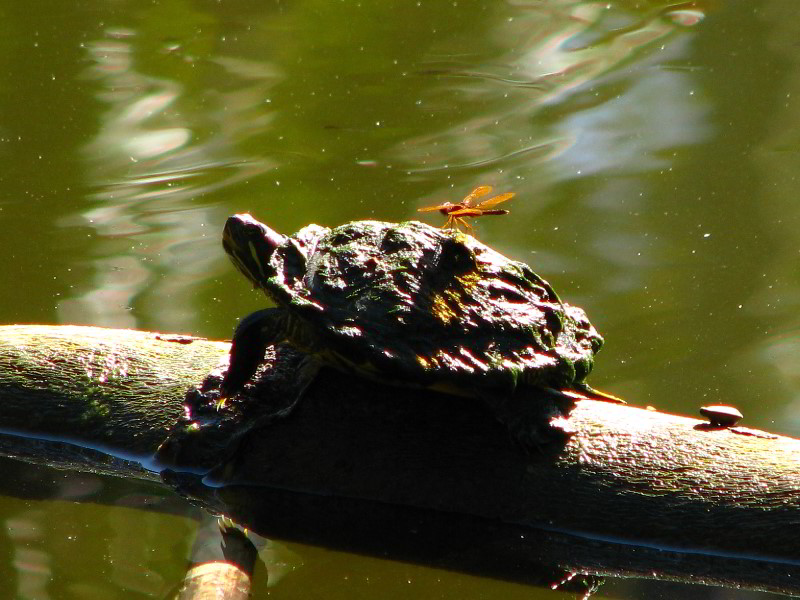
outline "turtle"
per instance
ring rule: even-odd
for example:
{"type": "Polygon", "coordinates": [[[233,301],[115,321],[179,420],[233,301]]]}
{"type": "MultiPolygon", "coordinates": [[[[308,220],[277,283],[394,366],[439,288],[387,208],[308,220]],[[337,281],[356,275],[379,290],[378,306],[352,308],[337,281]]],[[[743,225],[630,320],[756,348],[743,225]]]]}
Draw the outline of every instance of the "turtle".
{"type": "Polygon", "coordinates": [[[230,216],[223,230],[223,248],[239,271],[277,305],[243,317],[233,333],[229,367],[220,385],[223,399],[237,394],[254,375],[268,346],[284,341],[326,365],[384,383],[432,389],[446,393],[483,399],[519,440],[539,443],[537,402],[529,398],[531,390],[574,402],[582,397],[622,403],[618,398],[591,388],[585,380],[604,341],[581,308],[562,302],[550,284],[525,264],[510,259],[465,233],[442,230],[417,221],[394,223],[372,220],[354,221],[332,228],[311,224],[288,236],[276,232],[247,213],[230,216]]]}

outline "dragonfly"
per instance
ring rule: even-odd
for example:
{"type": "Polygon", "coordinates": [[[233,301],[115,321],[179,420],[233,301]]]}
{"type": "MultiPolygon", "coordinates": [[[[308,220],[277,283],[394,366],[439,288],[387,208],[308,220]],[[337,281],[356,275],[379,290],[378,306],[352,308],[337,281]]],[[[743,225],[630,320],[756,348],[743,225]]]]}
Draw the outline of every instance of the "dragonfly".
{"type": "Polygon", "coordinates": [[[465,219],[465,217],[473,218],[479,216],[508,214],[509,210],[493,208],[497,205],[510,199],[514,196],[514,192],[498,195],[475,204],[476,200],[492,192],[492,186],[479,186],[472,190],[464,199],[457,203],[446,202],[442,204],[418,209],[419,212],[437,211],[446,216],[448,221],[441,228],[460,230],[462,225],[470,234],[473,228],[465,219]]]}

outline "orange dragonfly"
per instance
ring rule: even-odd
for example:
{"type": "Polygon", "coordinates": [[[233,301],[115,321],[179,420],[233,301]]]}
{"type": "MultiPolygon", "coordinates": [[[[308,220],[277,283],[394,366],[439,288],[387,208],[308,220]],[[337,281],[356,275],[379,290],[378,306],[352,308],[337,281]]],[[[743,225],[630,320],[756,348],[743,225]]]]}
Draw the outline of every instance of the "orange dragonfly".
{"type": "Polygon", "coordinates": [[[462,224],[468,232],[472,232],[472,226],[463,218],[468,217],[472,218],[482,216],[508,214],[508,210],[491,208],[510,199],[516,194],[512,192],[498,195],[474,205],[475,200],[490,193],[492,186],[479,186],[458,203],[445,202],[444,204],[417,209],[421,212],[438,211],[448,218],[442,228],[448,228],[460,230],[462,224]]]}

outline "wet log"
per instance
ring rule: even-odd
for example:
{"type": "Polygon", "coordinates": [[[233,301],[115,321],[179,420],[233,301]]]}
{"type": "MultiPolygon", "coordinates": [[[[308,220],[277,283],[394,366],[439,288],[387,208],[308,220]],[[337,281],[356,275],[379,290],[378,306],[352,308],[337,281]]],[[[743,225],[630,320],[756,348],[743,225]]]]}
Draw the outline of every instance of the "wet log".
{"type": "MultiPolygon", "coordinates": [[[[359,507],[356,514],[366,519],[365,503],[374,507],[396,506],[433,515],[471,519],[516,531],[540,529],[577,535],[595,549],[616,540],[616,558],[595,563],[586,558],[563,565],[588,572],[637,575],[658,572],[675,579],[723,582],[776,591],[798,591],[800,542],[794,526],[800,514],[800,440],[741,427],[710,426],[707,421],[593,400],[579,400],[567,414],[552,418],[552,429],[563,432],[562,440],[532,451],[514,442],[481,402],[424,391],[378,385],[325,369],[287,417],[269,420],[236,440],[236,453],[212,474],[227,493],[215,492],[216,501],[230,502],[227,509],[258,529],[260,516],[251,507],[260,503],[242,497],[243,484],[252,484],[278,506],[287,493],[306,498],[316,508],[322,498],[359,507]],[[677,567],[674,557],[657,566],[658,558],[678,549],[694,553],[693,566],[677,567]],[[619,558],[620,547],[634,548],[651,560],[647,564],[619,558]],[[699,555],[725,564],[704,565],[703,574],[692,572],[699,555]]],[[[224,368],[228,344],[199,339],[140,332],[77,327],[0,326],[0,428],[20,442],[58,440],[133,462],[131,455],[141,457],[139,469],[88,460],[87,466],[127,476],[155,477],[164,466],[148,462],[184,415],[184,394],[213,370],[224,368]]],[[[296,385],[297,355],[269,354],[265,387],[251,391],[263,395],[260,410],[280,412],[287,406],[286,392],[296,385]]],[[[273,509],[262,531],[285,526],[290,517],[273,509]]],[[[17,447],[13,454],[5,442],[0,452],[32,459],[17,447]]],[[[182,462],[194,458],[195,451],[180,454],[182,462]]],[[[202,432],[195,439],[195,449],[203,447],[202,432]]],[[[50,464],[59,459],[56,453],[46,456],[50,464]]],[[[63,466],[77,468],[72,456],[63,466]]],[[[244,424],[233,418],[232,428],[244,424]]]]}
{"type": "Polygon", "coordinates": [[[143,468],[183,412],[183,400],[188,388],[200,381],[212,370],[227,363],[228,344],[179,335],[168,335],[140,331],[74,326],[15,325],[0,327],[0,398],[3,408],[0,418],[0,453],[45,464],[146,479],[158,479],[158,474],[143,468]]]}

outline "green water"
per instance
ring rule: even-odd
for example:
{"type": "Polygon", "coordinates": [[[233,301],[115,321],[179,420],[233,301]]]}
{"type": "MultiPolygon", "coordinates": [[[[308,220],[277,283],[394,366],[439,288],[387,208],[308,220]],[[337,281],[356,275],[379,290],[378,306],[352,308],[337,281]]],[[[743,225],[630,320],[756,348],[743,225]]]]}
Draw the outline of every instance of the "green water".
{"type": "MultiPolygon", "coordinates": [[[[331,225],[362,218],[442,222],[438,214],[417,215],[416,208],[460,198],[478,184],[516,192],[509,215],[478,220],[480,240],[530,265],[568,301],[582,306],[607,340],[590,383],[638,404],[691,415],[705,403],[732,403],[744,412],[747,425],[800,436],[800,182],[800,89],[800,31],[796,0],[671,5],[655,2],[225,1],[178,0],[126,1],[0,0],[0,220],[5,260],[0,275],[0,323],[84,324],[152,329],[227,339],[238,317],[266,303],[229,265],[218,240],[223,221],[232,212],[250,212],[277,230],[290,232],[309,222],[331,225]]],[[[14,474],[34,491],[0,503],[1,576],[11,598],[161,598],[182,574],[193,530],[191,519],[133,510],[126,499],[158,491],[96,478],[33,470],[26,466],[14,474]]],[[[327,597],[385,597],[404,583],[404,597],[465,598],[559,597],[547,591],[293,546],[306,564],[269,589],[270,596],[310,598],[321,588],[327,597]],[[302,571],[327,574],[324,582],[302,579],[302,571]]],[[[615,584],[601,592],[618,597],[671,597],[656,587],[615,584]]]]}

